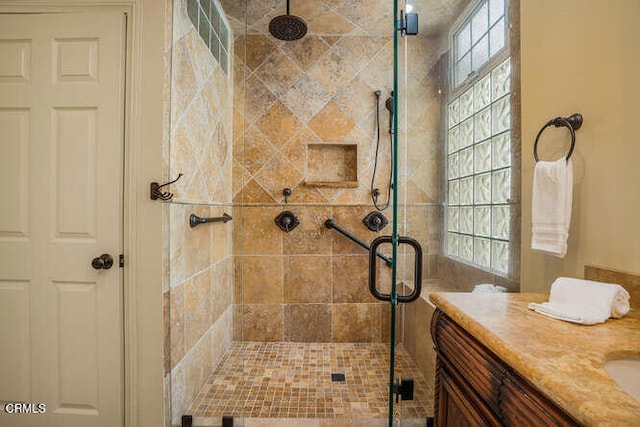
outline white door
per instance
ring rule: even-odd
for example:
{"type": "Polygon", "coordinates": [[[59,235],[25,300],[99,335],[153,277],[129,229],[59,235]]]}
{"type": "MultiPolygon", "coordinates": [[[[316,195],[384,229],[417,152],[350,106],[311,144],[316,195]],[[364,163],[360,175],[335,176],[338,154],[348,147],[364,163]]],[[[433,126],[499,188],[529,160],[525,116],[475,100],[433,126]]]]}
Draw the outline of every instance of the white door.
{"type": "Polygon", "coordinates": [[[34,14],[0,14],[0,405],[0,426],[115,427],[123,425],[123,275],[117,261],[123,245],[123,167],[125,19],[123,12],[105,8],[86,13],[34,14]],[[92,258],[109,253],[115,260],[112,268],[98,270],[92,268],[92,258]]]}

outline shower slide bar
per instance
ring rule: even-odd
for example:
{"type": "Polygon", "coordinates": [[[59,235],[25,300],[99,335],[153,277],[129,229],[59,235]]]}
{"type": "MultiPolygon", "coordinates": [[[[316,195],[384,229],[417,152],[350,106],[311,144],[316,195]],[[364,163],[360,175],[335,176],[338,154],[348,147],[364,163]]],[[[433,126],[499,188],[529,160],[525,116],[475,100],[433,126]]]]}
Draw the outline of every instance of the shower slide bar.
{"type": "MultiPolygon", "coordinates": [[[[333,229],[368,251],[371,249],[369,245],[364,242],[347,231],[340,227],[331,219],[327,219],[325,222],[325,226],[329,229],[333,229]]],[[[384,255],[379,252],[376,252],[376,255],[380,258],[385,261],[388,266],[392,266],[392,260],[388,257],[384,255]]]]}

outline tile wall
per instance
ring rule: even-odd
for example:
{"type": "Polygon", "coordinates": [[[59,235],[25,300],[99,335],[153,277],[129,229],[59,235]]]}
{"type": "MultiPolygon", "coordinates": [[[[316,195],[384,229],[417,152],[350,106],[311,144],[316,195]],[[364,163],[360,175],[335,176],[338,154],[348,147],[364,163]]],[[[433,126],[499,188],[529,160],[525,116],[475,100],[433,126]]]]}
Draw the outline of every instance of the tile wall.
{"type": "MultiPolygon", "coordinates": [[[[243,32],[235,38],[233,174],[233,200],[239,220],[234,223],[237,313],[240,320],[234,339],[256,341],[346,342],[374,342],[387,341],[388,307],[368,294],[368,253],[323,225],[328,218],[368,242],[379,235],[368,230],[361,221],[373,208],[369,194],[375,155],[375,90],[381,90],[381,155],[375,187],[383,189],[389,173],[388,117],[383,105],[393,86],[392,0],[375,0],[367,3],[339,0],[292,3],[291,13],[304,18],[310,31],[301,41],[280,42],[268,34],[268,21],[284,12],[284,2],[257,0],[248,3],[246,36],[243,25],[246,10],[229,1],[222,1],[233,27],[243,32]],[[307,157],[307,144],[357,144],[357,155],[351,167],[357,168],[357,188],[305,186],[305,182],[319,171],[331,171],[335,164],[331,155],[307,157]],[[299,215],[302,224],[288,234],[275,227],[274,218],[284,209],[299,215]],[[294,192],[285,205],[282,190],[290,187],[294,192]]],[[[409,42],[410,64],[409,77],[408,130],[401,135],[401,154],[407,143],[407,160],[401,160],[400,178],[406,190],[407,209],[402,211],[401,233],[415,236],[423,245],[428,262],[440,251],[442,151],[438,142],[440,113],[438,61],[442,39],[426,36],[409,42]]],[[[389,285],[388,268],[380,266],[383,286],[389,285]]],[[[427,273],[432,262],[425,263],[427,273]]],[[[384,213],[391,217],[391,208],[384,213]]]]}
{"type": "MultiPolygon", "coordinates": [[[[233,326],[233,284],[232,223],[205,224],[192,229],[187,218],[193,213],[201,217],[221,216],[224,212],[234,216],[232,201],[232,112],[233,87],[232,80],[222,69],[188,17],[186,0],[173,0],[173,32],[168,41],[171,73],[166,127],[171,130],[166,145],[168,177],[174,177],[181,173],[185,176],[169,189],[175,196],[167,208],[169,268],[165,296],[167,325],[165,359],[166,372],[171,378],[164,384],[170,387],[170,404],[174,425],[186,409],[231,343],[233,326]]],[[[199,8],[198,2],[191,1],[191,13],[194,5],[199,8]]]]}

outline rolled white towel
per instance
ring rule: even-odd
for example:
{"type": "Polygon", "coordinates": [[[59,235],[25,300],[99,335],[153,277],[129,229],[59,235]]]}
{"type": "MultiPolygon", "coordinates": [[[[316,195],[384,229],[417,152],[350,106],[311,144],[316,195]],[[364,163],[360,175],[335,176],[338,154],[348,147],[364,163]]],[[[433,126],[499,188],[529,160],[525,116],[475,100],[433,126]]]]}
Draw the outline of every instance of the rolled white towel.
{"type": "Polygon", "coordinates": [[[529,303],[528,308],[542,314],[565,321],[589,325],[605,322],[609,317],[620,318],[627,314],[630,308],[629,300],[631,295],[620,285],[570,278],[560,277],[552,284],[549,301],[541,304],[529,303]]]}

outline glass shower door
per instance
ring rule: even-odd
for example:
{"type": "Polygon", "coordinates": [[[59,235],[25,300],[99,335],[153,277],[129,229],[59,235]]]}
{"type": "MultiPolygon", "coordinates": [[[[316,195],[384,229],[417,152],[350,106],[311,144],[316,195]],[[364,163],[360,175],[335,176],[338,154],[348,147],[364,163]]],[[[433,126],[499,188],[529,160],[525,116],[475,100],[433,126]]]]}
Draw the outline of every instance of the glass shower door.
{"type": "MultiPolygon", "coordinates": [[[[417,50],[411,37],[417,33],[417,14],[406,15],[412,8],[403,0],[394,0],[393,59],[393,98],[391,127],[393,140],[391,162],[393,173],[391,204],[392,210],[392,235],[378,237],[371,244],[369,282],[370,292],[376,299],[388,302],[390,315],[389,330],[388,411],[388,426],[412,425],[413,420],[423,424],[428,417],[427,398],[424,392],[430,379],[422,376],[404,346],[406,317],[405,306],[419,300],[421,292],[424,254],[421,243],[410,234],[417,232],[421,238],[424,234],[416,226],[426,229],[426,211],[410,202],[417,200],[415,183],[407,177],[411,174],[416,175],[417,164],[423,160],[417,156],[424,151],[418,148],[411,159],[408,154],[412,148],[422,147],[426,142],[415,133],[410,121],[424,121],[428,112],[422,109],[411,112],[409,106],[415,106],[415,99],[409,98],[421,96],[418,91],[423,80],[409,78],[408,50],[417,50]],[[390,252],[392,260],[391,287],[385,290],[379,289],[376,264],[378,250],[390,252]],[[413,396],[418,389],[419,395],[413,396]]],[[[425,328],[429,325],[413,325],[425,328]]]]}

